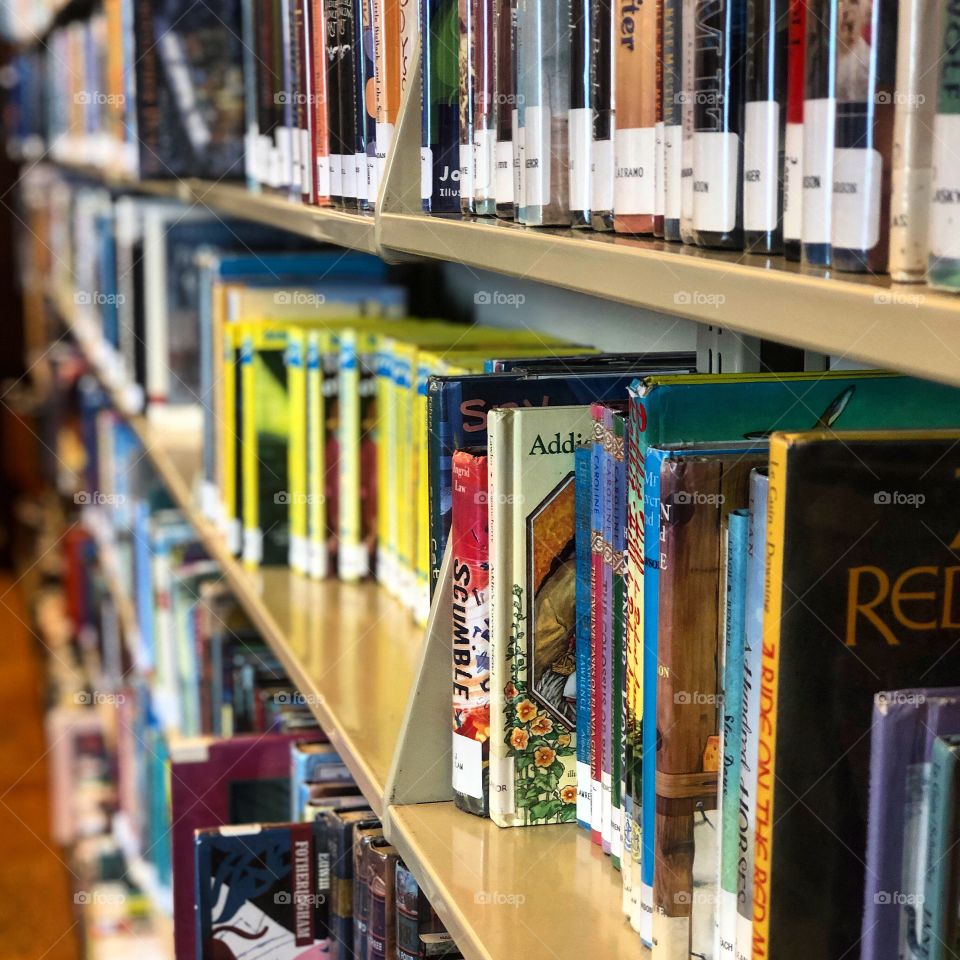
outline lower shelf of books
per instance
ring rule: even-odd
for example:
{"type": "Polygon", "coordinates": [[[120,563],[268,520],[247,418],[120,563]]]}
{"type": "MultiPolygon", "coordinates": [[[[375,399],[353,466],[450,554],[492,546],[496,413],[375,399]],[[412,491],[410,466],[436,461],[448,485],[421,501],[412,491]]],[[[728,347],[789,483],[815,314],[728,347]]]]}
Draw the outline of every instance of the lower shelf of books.
{"type": "Polygon", "coordinates": [[[525,829],[500,829],[489,820],[475,817],[456,809],[452,803],[429,803],[391,807],[389,814],[389,838],[413,873],[466,957],[476,960],[512,960],[523,957],[554,960],[587,956],[602,958],[649,956],[636,933],[616,911],[622,895],[620,874],[611,868],[610,860],[583,830],[574,825],[557,825],[525,829]],[[558,909],[558,904],[568,904],[570,909],[558,909]]]}

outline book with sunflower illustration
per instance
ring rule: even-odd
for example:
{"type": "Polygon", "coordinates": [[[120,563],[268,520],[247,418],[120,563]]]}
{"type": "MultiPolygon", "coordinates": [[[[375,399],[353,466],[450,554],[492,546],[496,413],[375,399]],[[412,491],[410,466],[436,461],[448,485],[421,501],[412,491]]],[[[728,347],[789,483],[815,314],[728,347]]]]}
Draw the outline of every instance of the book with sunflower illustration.
{"type": "Polygon", "coordinates": [[[491,551],[491,679],[490,816],[500,827],[575,822],[577,794],[576,759],[576,592],[574,451],[589,438],[593,429],[589,405],[539,408],[504,408],[491,411],[488,418],[489,516],[491,551]]]}

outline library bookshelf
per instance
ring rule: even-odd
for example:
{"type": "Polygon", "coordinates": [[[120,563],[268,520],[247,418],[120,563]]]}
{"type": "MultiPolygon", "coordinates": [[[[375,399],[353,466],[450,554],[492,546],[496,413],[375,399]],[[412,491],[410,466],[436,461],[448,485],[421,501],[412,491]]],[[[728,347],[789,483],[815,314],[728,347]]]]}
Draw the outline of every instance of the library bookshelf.
{"type": "MultiPolygon", "coordinates": [[[[113,386],[82,323],[74,320],[72,304],[52,297],[52,305],[79,342],[115,406],[131,426],[160,477],[261,634],[275,652],[384,825],[385,830],[469,960],[511,960],[519,956],[557,960],[590,954],[607,957],[648,954],[620,912],[620,880],[599,848],[574,824],[510,831],[455,809],[451,801],[448,721],[449,624],[432,619],[426,630],[416,626],[407,611],[375,583],[314,582],[283,567],[248,571],[228,550],[219,532],[200,511],[192,490],[201,462],[200,440],[159,434],[144,416],[130,414],[124,394],[113,386]],[[433,716],[434,723],[420,724],[424,714],[433,716]]],[[[118,577],[107,578],[118,605],[129,606],[118,577]]],[[[442,591],[436,609],[444,608],[442,591]]]]}

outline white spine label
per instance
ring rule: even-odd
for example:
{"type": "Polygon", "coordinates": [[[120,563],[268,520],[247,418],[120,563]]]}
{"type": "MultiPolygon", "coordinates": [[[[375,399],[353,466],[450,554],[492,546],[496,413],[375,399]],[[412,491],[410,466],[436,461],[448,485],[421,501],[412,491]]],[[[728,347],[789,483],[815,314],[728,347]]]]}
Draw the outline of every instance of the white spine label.
{"type": "Polygon", "coordinates": [[[432,184],[433,168],[432,149],[429,147],[421,147],[421,199],[428,201],[432,199],[432,184]]]}
{"type": "Polygon", "coordinates": [[[592,149],[592,210],[599,212],[608,212],[614,210],[614,145],[611,139],[593,141],[592,149]]]}
{"type": "Polygon", "coordinates": [[[453,769],[452,784],[455,791],[461,794],[482,800],[483,794],[483,784],[482,743],[453,732],[453,749],[452,753],[453,769]]]}
{"type": "Polygon", "coordinates": [[[681,125],[665,125],[664,138],[665,165],[664,200],[664,215],[667,220],[679,220],[682,212],[682,130],[681,125]]]}
{"type": "Polygon", "coordinates": [[[341,183],[341,193],[345,198],[352,199],[357,197],[357,183],[355,163],[355,159],[353,154],[340,155],[341,183]]]}
{"type": "Polygon", "coordinates": [[[784,181],[783,202],[784,206],[783,219],[783,231],[785,239],[799,241],[801,237],[802,217],[803,123],[787,123],[785,134],[784,181]]]}
{"type": "Polygon", "coordinates": [[[382,179],[394,132],[394,124],[390,123],[383,123],[377,122],[375,128],[376,150],[376,154],[378,162],[378,179],[382,179]]]}
{"type": "Polygon", "coordinates": [[[930,212],[930,257],[949,259],[960,259],[960,165],[956,160],[960,146],[960,114],[937,114],[934,124],[933,182],[930,212]]]}
{"type": "Polygon", "coordinates": [[[653,214],[655,202],[655,176],[656,152],[655,131],[653,127],[616,130],[614,145],[615,168],[614,173],[614,208],[616,213],[626,215],[653,214]]]}
{"type": "Polygon", "coordinates": [[[474,197],[478,200],[489,200],[494,194],[494,184],[493,180],[494,170],[495,131],[490,129],[474,129],[474,197]]]}
{"type": "Polygon", "coordinates": [[[366,171],[366,157],[365,153],[354,153],[354,176],[357,187],[357,195],[359,200],[366,200],[370,199],[368,191],[369,187],[366,171]]]}
{"type": "Polygon", "coordinates": [[[725,233],[734,230],[736,226],[738,180],[739,138],[737,134],[728,132],[696,131],[694,135],[694,228],[698,231],[705,231],[725,233]]]}
{"type": "Polygon", "coordinates": [[[577,820],[581,823],[589,825],[591,821],[591,774],[589,762],[578,761],[576,766],[577,772],[577,820]]]}
{"type": "Polygon", "coordinates": [[[513,140],[507,141],[497,141],[496,148],[495,196],[497,204],[512,204],[514,197],[513,140]]]}
{"type": "Polygon", "coordinates": [[[342,196],[342,176],[341,172],[342,166],[342,157],[338,154],[330,154],[328,159],[329,165],[330,188],[332,196],[342,196]]]}
{"type": "Polygon", "coordinates": [[[665,191],[666,169],[665,138],[665,125],[662,121],[655,124],[655,195],[654,212],[655,216],[663,216],[665,211],[665,191]]]}
{"type": "Polygon", "coordinates": [[[802,240],[804,244],[826,244],[831,242],[831,218],[834,131],[836,103],[833,98],[805,100],[804,107],[803,171],[802,240]]]}
{"type": "Polygon", "coordinates": [[[837,148],[834,153],[833,183],[832,243],[836,248],[866,251],[872,249],[878,242],[880,229],[882,159],[878,150],[859,148],[837,148]]]}
{"type": "Polygon", "coordinates": [[[776,229],[779,211],[779,104],[775,101],[751,101],[746,104],[745,113],[743,177],[743,225],[745,230],[756,231],[772,231],[776,229]]]}
{"type": "Polygon", "coordinates": [[[592,131],[592,110],[588,108],[572,108],[568,112],[569,148],[569,202],[571,210],[579,212],[589,211],[591,206],[591,187],[592,165],[591,149],[592,131]]]}
{"type": "Polygon", "coordinates": [[[461,142],[459,149],[459,186],[461,199],[472,200],[474,195],[474,152],[471,145],[461,142]]]}
{"type": "Polygon", "coordinates": [[[367,198],[371,204],[375,205],[378,198],[380,177],[380,168],[377,156],[364,156],[366,172],[366,180],[367,198]]]}
{"type": "Polygon", "coordinates": [[[524,181],[524,200],[526,206],[545,206],[549,204],[551,193],[550,170],[551,153],[550,146],[550,126],[551,118],[549,106],[527,106],[525,112],[523,173],[524,181]]]}

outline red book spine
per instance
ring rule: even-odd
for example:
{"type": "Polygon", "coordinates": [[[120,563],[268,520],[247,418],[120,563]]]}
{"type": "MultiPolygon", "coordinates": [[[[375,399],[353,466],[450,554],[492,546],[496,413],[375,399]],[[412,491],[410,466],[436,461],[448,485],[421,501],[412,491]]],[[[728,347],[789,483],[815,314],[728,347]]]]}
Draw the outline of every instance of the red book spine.
{"type": "Polygon", "coordinates": [[[489,816],[490,659],[489,654],[489,528],[487,456],[466,451],[455,451],[452,462],[453,482],[451,535],[452,541],[452,596],[453,764],[454,803],[461,809],[480,816],[489,816]]]}

